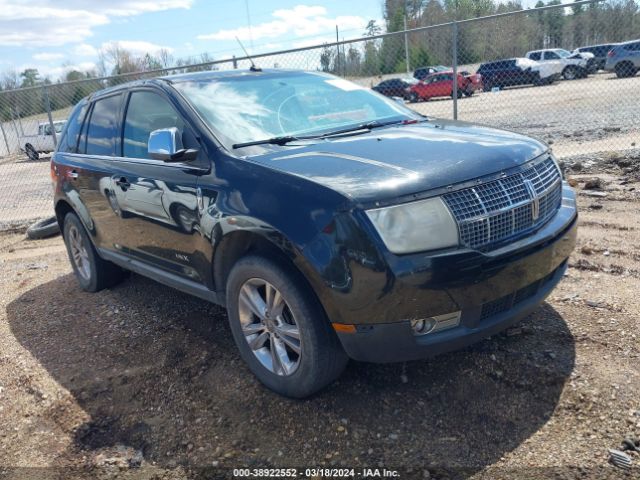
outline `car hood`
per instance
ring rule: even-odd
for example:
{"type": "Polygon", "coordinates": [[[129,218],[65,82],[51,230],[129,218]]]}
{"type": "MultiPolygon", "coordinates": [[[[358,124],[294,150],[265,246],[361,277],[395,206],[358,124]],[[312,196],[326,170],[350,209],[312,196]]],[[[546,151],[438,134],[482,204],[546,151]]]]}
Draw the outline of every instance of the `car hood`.
{"type": "Polygon", "coordinates": [[[429,121],[417,124],[401,125],[374,130],[369,133],[326,140],[318,143],[281,147],[275,151],[264,148],[260,155],[251,156],[250,160],[287,173],[305,178],[333,189],[358,202],[385,202],[400,197],[452,185],[509,169],[522,164],[544,153],[548,149],[542,142],[514,133],[460,122],[438,121],[429,121]]]}

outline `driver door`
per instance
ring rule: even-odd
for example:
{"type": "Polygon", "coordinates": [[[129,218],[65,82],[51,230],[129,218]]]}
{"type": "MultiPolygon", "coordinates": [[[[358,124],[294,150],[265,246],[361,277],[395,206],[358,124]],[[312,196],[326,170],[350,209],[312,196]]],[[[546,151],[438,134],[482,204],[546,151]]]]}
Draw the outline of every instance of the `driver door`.
{"type": "Polygon", "coordinates": [[[208,170],[208,160],[203,156],[187,163],[174,163],[151,159],[148,153],[148,142],[151,131],[174,127],[180,131],[185,147],[200,150],[200,145],[191,127],[162,92],[147,88],[131,91],[127,100],[123,121],[122,146],[121,156],[112,159],[113,169],[109,187],[114,217],[119,218],[118,243],[115,247],[124,255],[174,274],[200,282],[206,281],[197,267],[201,242],[197,191],[197,183],[200,175],[208,170]]]}

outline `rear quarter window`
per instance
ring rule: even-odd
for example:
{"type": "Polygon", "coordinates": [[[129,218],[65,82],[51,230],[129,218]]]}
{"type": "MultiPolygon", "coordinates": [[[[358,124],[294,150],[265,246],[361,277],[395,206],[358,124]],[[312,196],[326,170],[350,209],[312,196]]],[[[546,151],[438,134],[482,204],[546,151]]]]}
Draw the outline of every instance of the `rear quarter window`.
{"type": "Polygon", "coordinates": [[[122,94],[117,94],[95,101],[89,121],[86,138],[86,155],[114,156],[116,147],[118,119],[120,112],[122,94]]]}
{"type": "Polygon", "coordinates": [[[59,151],[67,153],[78,153],[78,143],[80,134],[86,113],[88,104],[86,101],[82,101],[75,107],[70,116],[66,125],[66,128],[61,140],[60,139],[59,151]]]}

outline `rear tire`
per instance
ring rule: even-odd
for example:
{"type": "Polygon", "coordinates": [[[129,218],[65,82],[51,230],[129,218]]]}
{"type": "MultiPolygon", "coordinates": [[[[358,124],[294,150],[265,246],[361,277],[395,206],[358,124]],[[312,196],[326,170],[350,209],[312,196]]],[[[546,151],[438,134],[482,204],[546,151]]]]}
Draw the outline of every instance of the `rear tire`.
{"type": "Polygon", "coordinates": [[[634,65],[630,62],[624,62],[620,63],[615,66],[615,72],[618,78],[625,78],[630,77],[635,75],[636,71],[634,65]]]}
{"type": "Polygon", "coordinates": [[[39,154],[31,144],[26,144],[25,147],[25,152],[30,161],[38,161],[39,159],[39,154]]]}
{"type": "Polygon", "coordinates": [[[119,283],[124,275],[124,271],[114,264],[103,259],[99,256],[82,223],[75,213],[68,213],[64,219],[63,230],[65,243],[71,264],[80,287],[84,290],[90,292],[96,292],[119,283]]]}
{"type": "Polygon", "coordinates": [[[255,376],[267,387],[277,393],[291,398],[303,398],[311,395],[334,381],[344,370],[348,359],[320,304],[299,273],[292,268],[262,257],[252,255],[240,259],[231,270],[226,287],[228,316],[232,333],[241,356],[255,376]]]}

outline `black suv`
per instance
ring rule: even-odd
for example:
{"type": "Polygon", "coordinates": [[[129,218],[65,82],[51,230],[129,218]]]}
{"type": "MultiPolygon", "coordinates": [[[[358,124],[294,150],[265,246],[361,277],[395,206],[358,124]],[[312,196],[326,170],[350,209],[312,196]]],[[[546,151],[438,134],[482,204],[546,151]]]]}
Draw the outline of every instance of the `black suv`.
{"type": "Polygon", "coordinates": [[[618,44],[602,44],[593,46],[581,47],[575,50],[579,52],[593,53],[594,57],[593,59],[595,71],[604,69],[607,57],[609,51],[614,48],[618,44]]]}
{"type": "MultiPolygon", "coordinates": [[[[533,61],[525,58],[513,58],[508,59],[482,63],[476,73],[481,75],[483,80],[484,90],[489,91],[495,87],[502,88],[510,86],[529,85],[527,84],[540,85],[546,82],[541,79],[539,71],[532,69],[533,61]]],[[[553,79],[548,79],[549,84],[553,79]]]]}
{"type": "Polygon", "coordinates": [[[264,385],[286,396],[304,397],[327,385],[341,373],[349,357],[360,361],[383,362],[417,359],[464,346],[501,330],[535,309],[561,279],[576,237],[576,201],[546,145],[517,134],[466,124],[428,119],[391,100],[342,79],[325,74],[279,71],[203,72],[135,82],[95,93],[75,106],[51,162],[56,214],[80,287],[93,292],[117,283],[125,268],[227,308],[232,333],[242,357],[264,385]]]}

